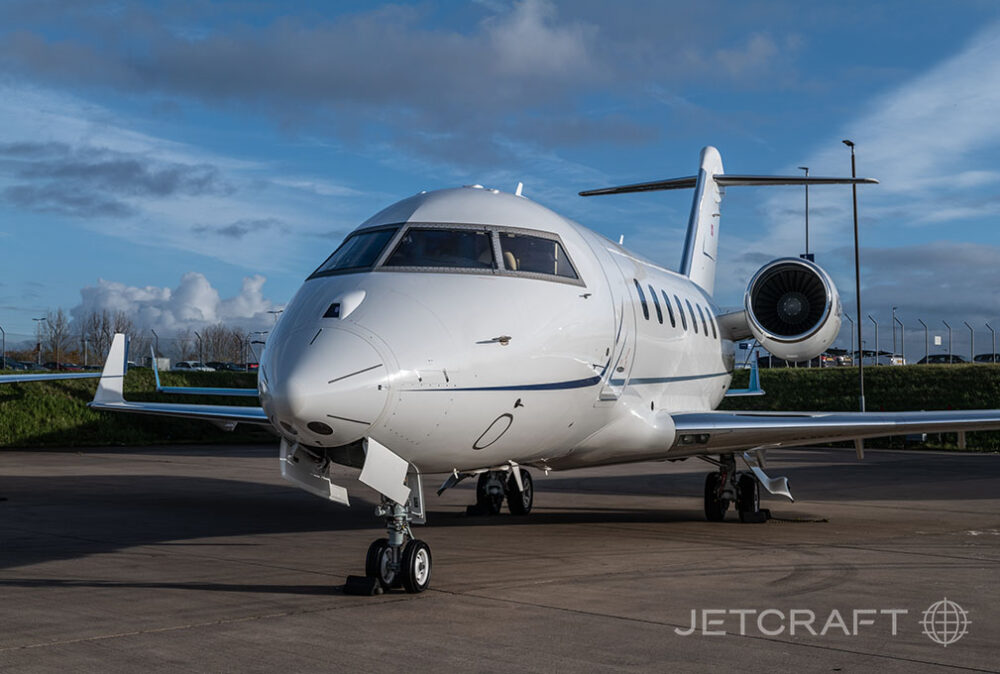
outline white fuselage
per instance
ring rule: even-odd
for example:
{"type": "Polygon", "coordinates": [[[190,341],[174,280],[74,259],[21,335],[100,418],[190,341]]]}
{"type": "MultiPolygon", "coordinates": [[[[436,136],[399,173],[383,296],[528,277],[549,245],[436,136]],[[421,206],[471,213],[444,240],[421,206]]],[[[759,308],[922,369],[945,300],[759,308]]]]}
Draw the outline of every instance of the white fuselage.
{"type": "Polygon", "coordinates": [[[340,447],[365,437],[373,438],[426,473],[474,470],[513,462],[555,469],[670,457],[674,439],[669,412],[707,410],[716,408],[731,382],[732,348],[715,323],[716,307],[702,290],[685,277],[652,264],[587,229],[521,197],[477,188],[463,188],[418,195],[378,214],[359,228],[411,223],[497,226],[558,236],[575,268],[578,280],[501,273],[497,270],[396,270],[386,267],[309,278],[286,308],[262,358],[260,380],[262,404],[272,423],[289,441],[316,447],[340,447]]]}

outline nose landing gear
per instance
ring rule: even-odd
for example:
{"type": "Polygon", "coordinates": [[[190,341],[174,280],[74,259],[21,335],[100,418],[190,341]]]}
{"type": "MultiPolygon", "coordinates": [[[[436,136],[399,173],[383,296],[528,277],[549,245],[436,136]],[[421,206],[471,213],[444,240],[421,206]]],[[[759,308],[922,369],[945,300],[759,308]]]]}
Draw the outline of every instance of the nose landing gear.
{"type": "Polygon", "coordinates": [[[349,576],[344,591],[349,594],[373,594],[401,588],[410,593],[421,593],[429,587],[431,574],[432,558],[429,546],[423,541],[413,537],[410,525],[412,518],[409,505],[402,505],[383,496],[382,503],[376,507],[376,515],[386,518],[387,537],[374,540],[367,551],[365,566],[366,577],[349,576]]]}

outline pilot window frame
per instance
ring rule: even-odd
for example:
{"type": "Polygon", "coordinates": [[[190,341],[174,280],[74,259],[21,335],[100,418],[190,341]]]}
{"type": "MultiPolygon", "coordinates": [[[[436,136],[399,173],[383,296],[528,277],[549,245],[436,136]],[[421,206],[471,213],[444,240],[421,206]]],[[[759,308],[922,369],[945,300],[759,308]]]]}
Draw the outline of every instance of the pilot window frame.
{"type": "Polygon", "coordinates": [[[451,273],[526,278],[586,287],[586,284],[580,276],[575,264],[560,236],[552,232],[500,225],[488,225],[465,223],[445,223],[426,221],[414,221],[392,225],[401,228],[384,249],[374,265],[374,271],[383,272],[427,273],[451,273]],[[489,232],[493,256],[493,268],[457,267],[403,266],[387,266],[386,262],[395,251],[402,239],[412,229],[453,230],[468,230],[489,232]],[[575,278],[537,272],[529,272],[506,269],[502,257],[500,235],[504,233],[546,239],[558,244],[568,263],[576,276],[575,278]]]}
{"type": "Polygon", "coordinates": [[[333,252],[329,254],[313,273],[308,276],[307,280],[320,277],[332,276],[369,271],[376,267],[384,255],[386,250],[392,246],[398,237],[402,227],[399,223],[375,226],[357,230],[349,233],[333,252]],[[383,244],[382,248],[374,258],[371,264],[324,270],[323,268],[337,252],[341,250],[346,243],[355,237],[384,230],[395,230],[383,244]]]}

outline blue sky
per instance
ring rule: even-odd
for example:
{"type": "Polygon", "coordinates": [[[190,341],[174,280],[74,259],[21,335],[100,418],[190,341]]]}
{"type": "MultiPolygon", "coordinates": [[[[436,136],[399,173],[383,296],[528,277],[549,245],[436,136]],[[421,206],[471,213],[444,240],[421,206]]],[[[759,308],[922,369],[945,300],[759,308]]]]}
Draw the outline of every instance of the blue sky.
{"type": "MultiPolygon", "coordinates": [[[[523,180],[524,194],[673,268],[677,264],[691,195],[685,191],[582,200],[581,189],[692,174],[702,145],[716,145],[729,172],[786,173],[808,164],[813,175],[847,175],[851,164],[842,137],[857,142],[859,172],[883,182],[860,190],[864,307],[883,323],[883,348],[892,305],[908,324],[970,321],[986,345],[985,321],[1000,323],[1000,123],[1000,5],[993,2],[562,2],[274,3],[83,3],[36,0],[0,4],[0,324],[10,333],[31,334],[33,318],[50,309],[126,308],[163,333],[222,320],[249,328],[262,327],[349,230],[387,204],[422,190],[477,182],[510,191],[523,180]]],[[[803,252],[801,188],[730,189],[723,207],[719,302],[735,306],[751,273],[770,258],[803,252]]],[[[849,308],[853,294],[850,189],[811,189],[811,242],[818,261],[831,271],[849,308]]]]}

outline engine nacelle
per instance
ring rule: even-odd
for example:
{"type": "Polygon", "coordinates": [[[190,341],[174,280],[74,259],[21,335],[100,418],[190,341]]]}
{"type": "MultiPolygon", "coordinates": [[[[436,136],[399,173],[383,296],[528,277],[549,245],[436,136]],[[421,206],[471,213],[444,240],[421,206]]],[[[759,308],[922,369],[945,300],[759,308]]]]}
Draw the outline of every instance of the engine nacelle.
{"type": "Polygon", "coordinates": [[[841,324],[841,306],[839,294],[829,275],[816,264],[800,258],[781,258],[768,263],[757,272],[748,284],[744,302],[748,326],[753,335],[764,348],[776,357],[789,361],[807,361],[823,353],[837,337],[841,324]]]}

